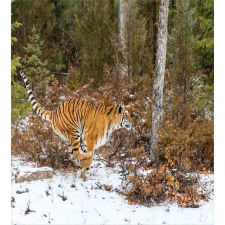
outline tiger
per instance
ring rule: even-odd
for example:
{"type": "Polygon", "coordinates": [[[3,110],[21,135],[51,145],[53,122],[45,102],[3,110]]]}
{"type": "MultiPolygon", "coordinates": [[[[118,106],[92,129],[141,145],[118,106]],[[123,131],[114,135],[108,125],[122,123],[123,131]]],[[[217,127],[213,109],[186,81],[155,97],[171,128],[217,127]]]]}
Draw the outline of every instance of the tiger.
{"type": "Polygon", "coordinates": [[[35,99],[27,78],[26,77],[21,68],[18,68],[25,84],[29,100],[35,112],[45,121],[50,122],[53,130],[68,146],[69,151],[71,154],[71,158],[78,161],[83,170],[80,176],[86,181],[86,170],[93,162],[94,151],[105,144],[114,130],[123,128],[130,130],[132,126],[131,119],[125,107],[121,104],[114,106],[95,105],[87,101],[77,98],[72,98],[65,101],[54,111],[45,110],[35,99]]]}

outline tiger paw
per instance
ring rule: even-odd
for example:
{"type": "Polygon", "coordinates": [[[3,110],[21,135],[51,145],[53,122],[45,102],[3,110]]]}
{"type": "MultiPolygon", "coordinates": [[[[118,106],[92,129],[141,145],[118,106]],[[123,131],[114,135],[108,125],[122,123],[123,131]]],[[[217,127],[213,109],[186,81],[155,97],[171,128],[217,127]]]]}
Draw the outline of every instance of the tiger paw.
{"type": "Polygon", "coordinates": [[[75,155],[72,156],[75,158],[81,160],[85,160],[89,159],[92,155],[92,152],[90,151],[86,153],[79,153],[75,155]]]}
{"type": "Polygon", "coordinates": [[[86,181],[87,177],[84,173],[83,175],[83,171],[81,174],[81,178],[85,181],[86,181]]]}
{"type": "Polygon", "coordinates": [[[86,153],[85,154],[85,158],[83,158],[83,160],[87,160],[92,156],[92,152],[90,151],[86,153]]]}

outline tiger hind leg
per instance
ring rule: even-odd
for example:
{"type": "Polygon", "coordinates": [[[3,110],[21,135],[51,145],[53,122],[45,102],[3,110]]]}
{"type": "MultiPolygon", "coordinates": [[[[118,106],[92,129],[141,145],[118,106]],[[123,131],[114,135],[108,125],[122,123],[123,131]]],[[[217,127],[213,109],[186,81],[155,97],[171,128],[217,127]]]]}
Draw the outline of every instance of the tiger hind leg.
{"type": "Polygon", "coordinates": [[[72,157],[79,160],[85,160],[90,158],[92,154],[92,152],[90,151],[86,153],[80,153],[79,150],[74,150],[73,148],[72,152],[73,150],[73,154],[72,157]]]}
{"type": "Polygon", "coordinates": [[[87,152],[83,153],[85,152],[80,152],[79,149],[79,140],[77,136],[77,135],[73,136],[70,136],[70,140],[72,147],[72,156],[74,159],[83,160],[87,159],[91,157],[92,153],[91,151],[87,152]]]}
{"type": "Polygon", "coordinates": [[[66,142],[68,146],[68,150],[70,154],[69,155],[69,160],[74,163],[75,166],[79,168],[81,168],[80,165],[80,160],[77,160],[73,157],[72,152],[72,146],[70,142],[68,142],[70,141],[66,142]]]}
{"type": "MultiPolygon", "coordinates": [[[[81,160],[80,163],[80,165],[83,169],[81,176],[85,181],[86,179],[86,175],[85,174],[87,169],[88,171],[89,166],[92,164],[93,160],[93,154],[94,156],[93,152],[92,154],[89,158],[85,160],[81,160]]],[[[90,150],[89,152],[91,152],[90,150]]]]}
{"type": "Polygon", "coordinates": [[[94,142],[89,140],[87,143],[87,151],[92,153],[92,154],[89,158],[85,160],[81,160],[80,162],[80,166],[83,168],[82,177],[85,181],[86,179],[86,175],[85,175],[87,168],[91,165],[93,161],[94,151],[94,142]]]}

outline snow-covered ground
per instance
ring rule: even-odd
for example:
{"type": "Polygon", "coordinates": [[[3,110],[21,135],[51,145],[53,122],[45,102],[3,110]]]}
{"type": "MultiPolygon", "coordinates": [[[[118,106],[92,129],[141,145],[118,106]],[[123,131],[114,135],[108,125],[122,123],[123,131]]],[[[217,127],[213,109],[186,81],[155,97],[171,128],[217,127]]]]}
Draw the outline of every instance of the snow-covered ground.
{"type": "MultiPolygon", "coordinates": [[[[81,170],[76,174],[70,173],[65,174],[61,172],[56,172],[52,179],[41,180],[29,182],[15,183],[14,175],[12,178],[12,196],[15,200],[12,209],[12,224],[180,224],[213,224],[213,191],[208,202],[201,202],[200,208],[181,208],[176,205],[167,203],[150,207],[146,207],[138,205],[129,205],[127,201],[124,197],[118,194],[115,189],[121,189],[121,179],[116,169],[106,167],[96,159],[92,167],[87,173],[87,180],[83,181],[80,177],[81,170]],[[106,184],[109,187],[107,192],[106,184]]],[[[34,167],[35,164],[28,163],[19,158],[12,158],[12,173],[15,174],[17,170],[29,167],[34,167]]],[[[214,175],[200,175],[204,181],[210,181],[208,188],[213,189],[213,185],[214,175]]]]}

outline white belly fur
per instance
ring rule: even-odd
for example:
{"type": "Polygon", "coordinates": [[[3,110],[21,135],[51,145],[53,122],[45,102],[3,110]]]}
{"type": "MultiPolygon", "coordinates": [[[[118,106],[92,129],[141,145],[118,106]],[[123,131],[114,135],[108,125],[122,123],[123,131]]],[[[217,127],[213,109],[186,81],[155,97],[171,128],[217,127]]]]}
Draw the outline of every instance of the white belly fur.
{"type": "Polygon", "coordinates": [[[97,149],[102,146],[108,141],[106,137],[104,137],[98,141],[95,147],[95,149],[97,149]]]}
{"type": "Polygon", "coordinates": [[[104,137],[101,138],[101,140],[100,138],[95,147],[95,149],[97,149],[102,146],[105,145],[105,144],[109,139],[110,136],[114,129],[115,128],[111,128],[108,132],[108,137],[105,132],[104,137]]]}

